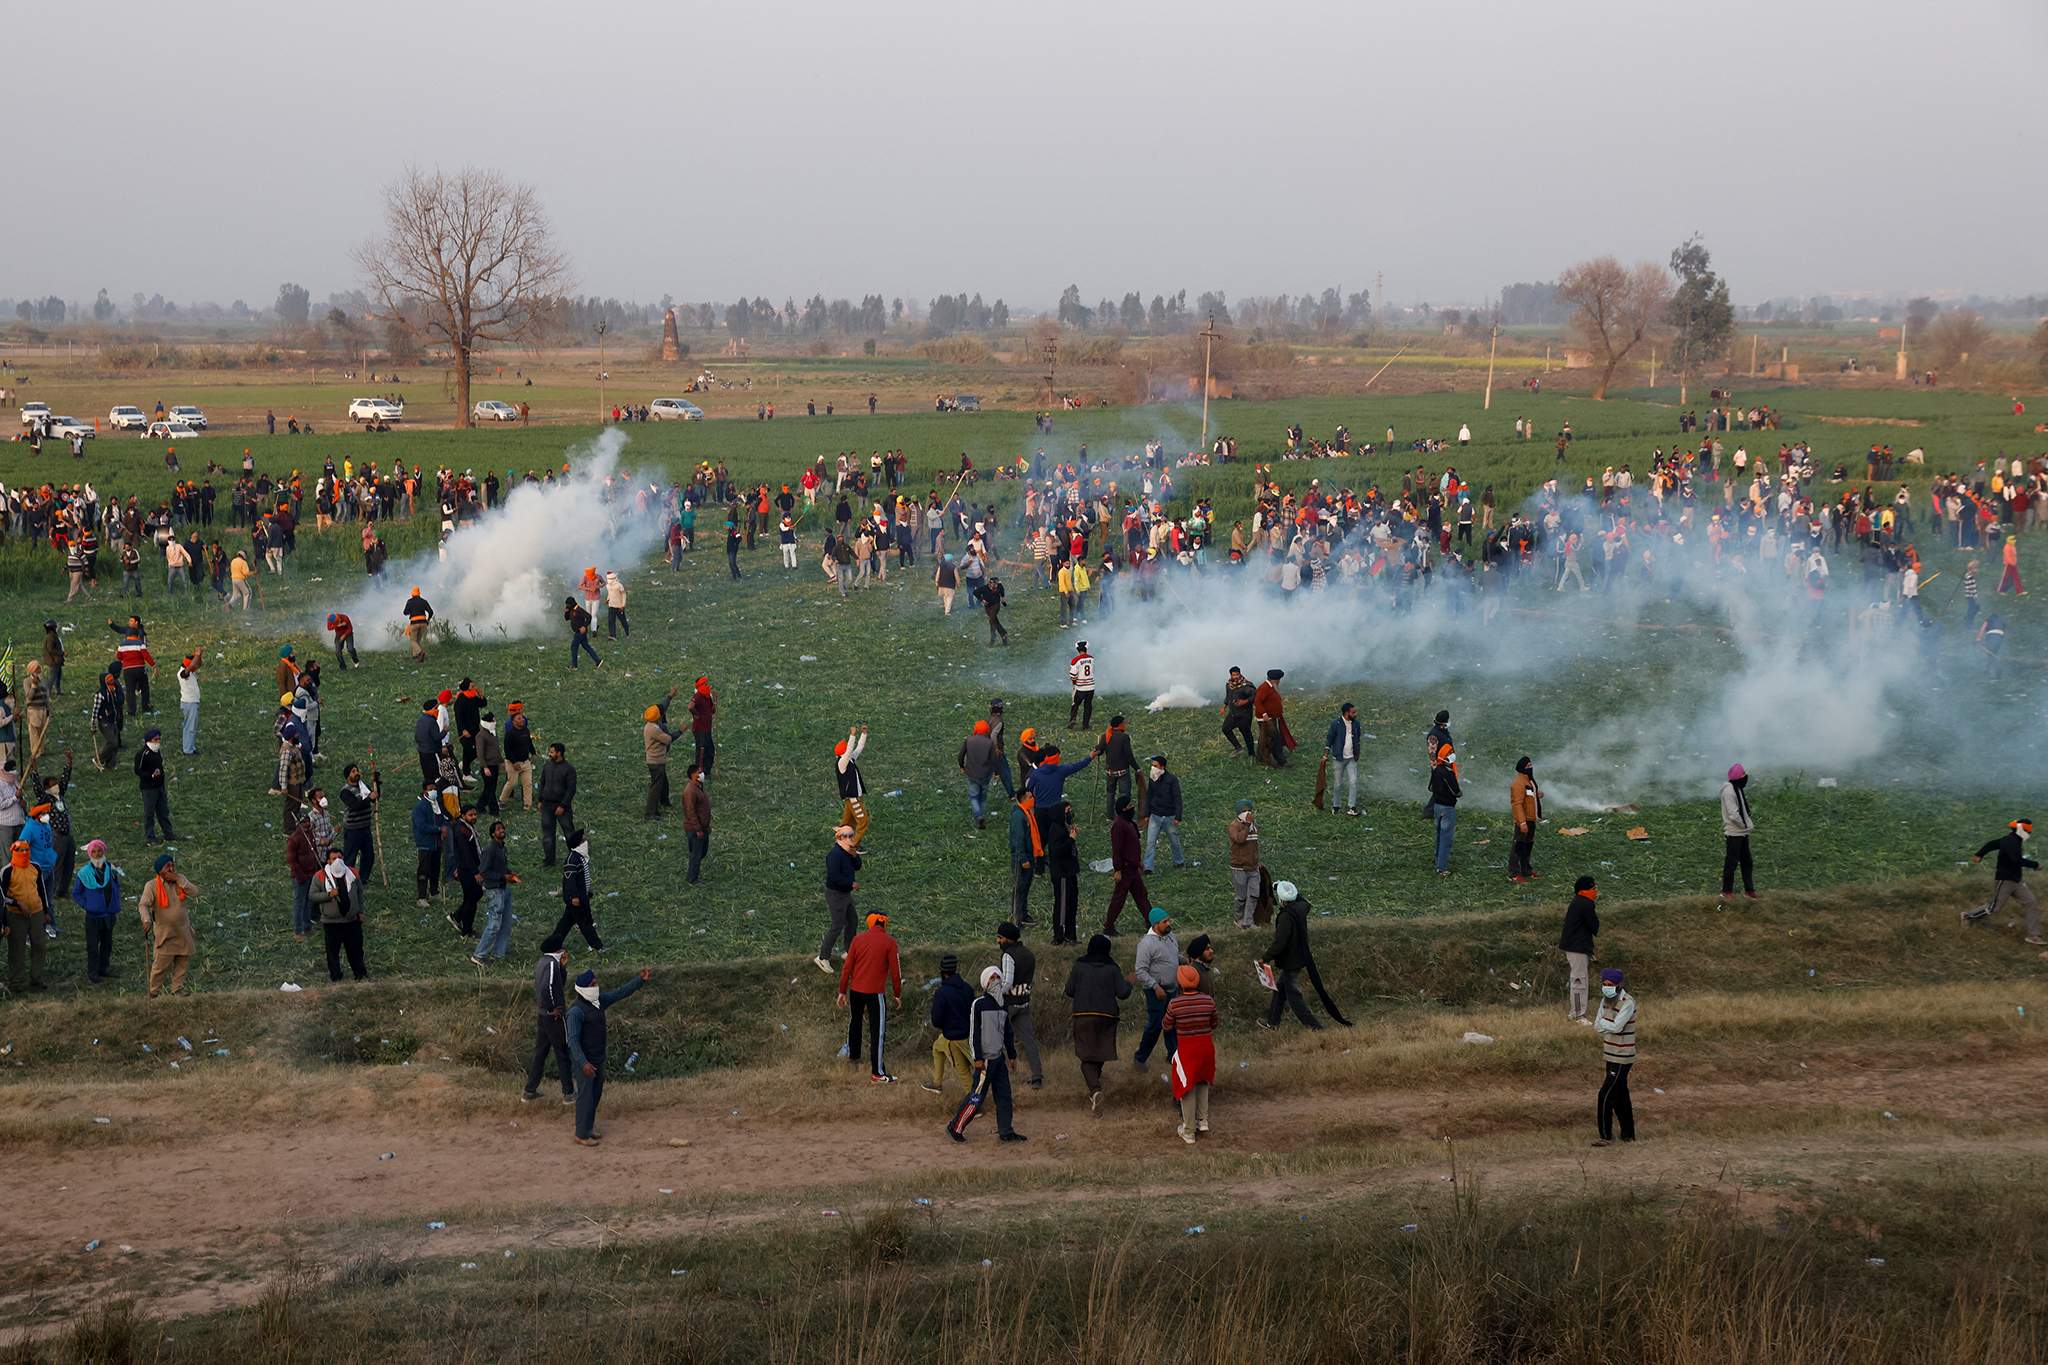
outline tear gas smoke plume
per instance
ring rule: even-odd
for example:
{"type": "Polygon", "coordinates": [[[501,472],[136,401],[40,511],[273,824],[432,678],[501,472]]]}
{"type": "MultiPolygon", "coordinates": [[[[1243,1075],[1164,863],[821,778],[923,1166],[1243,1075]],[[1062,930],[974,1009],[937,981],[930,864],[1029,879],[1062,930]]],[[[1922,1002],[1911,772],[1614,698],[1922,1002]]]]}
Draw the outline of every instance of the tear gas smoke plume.
{"type": "Polygon", "coordinates": [[[627,572],[659,544],[666,526],[662,501],[629,476],[613,478],[628,437],[615,427],[567,453],[572,472],[547,483],[513,483],[499,507],[456,531],[445,543],[445,555],[430,551],[386,570],[384,585],[365,588],[346,609],[358,624],[361,648],[384,648],[396,645],[399,609],[412,585],[418,585],[440,619],[462,632],[522,638],[557,629],[562,597],[572,593],[586,566],[627,572]],[[607,479],[611,480],[612,497],[606,500],[607,479]]]}

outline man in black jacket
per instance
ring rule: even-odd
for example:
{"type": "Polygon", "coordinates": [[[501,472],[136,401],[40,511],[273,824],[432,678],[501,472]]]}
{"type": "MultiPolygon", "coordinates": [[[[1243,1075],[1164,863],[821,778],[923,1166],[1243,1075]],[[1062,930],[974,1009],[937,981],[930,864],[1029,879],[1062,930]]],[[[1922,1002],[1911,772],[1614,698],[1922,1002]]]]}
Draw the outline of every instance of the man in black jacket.
{"type": "Polygon", "coordinates": [[[142,807],[145,842],[152,845],[159,842],[155,832],[160,825],[163,842],[175,841],[176,836],[172,828],[165,786],[165,767],[161,753],[161,732],[153,727],[146,732],[142,748],[138,750],[133,766],[138,779],[142,807]]]}
{"type": "Polygon", "coordinates": [[[1252,726],[1253,710],[1256,688],[1237,666],[1231,666],[1226,683],[1223,703],[1219,710],[1224,718],[1223,733],[1233,748],[1256,758],[1256,746],[1252,726]],[[1242,734],[1241,746],[1238,736],[1242,734]]]}
{"type": "Polygon", "coordinates": [[[463,677],[451,703],[453,725],[459,745],[459,770],[466,783],[476,763],[478,738],[483,710],[487,700],[469,677],[463,677]]]}
{"type": "Polygon", "coordinates": [[[592,951],[603,951],[603,944],[594,926],[588,838],[586,830],[578,829],[568,834],[569,849],[564,866],[561,888],[562,912],[547,942],[557,944],[564,942],[571,927],[579,930],[592,951]]]}
{"type": "Polygon", "coordinates": [[[577,789],[576,769],[566,761],[564,745],[556,741],[547,747],[547,761],[542,766],[537,783],[543,850],[543,866],[555,866],[557,829],[566,835],[574,826],[573,804],[577,789]]]}
{"type": "Polygon", "coordinates": [[[592,620],[589,612],[573,596],[565,598],[565,607],[562,615],[571,632],[570,666],[577,669],[579,651],[586,653],[591,657],[595,666],[602,667],[602,661],[590,643],[589,636],[592,620]]]}
{"type": "Polygon", "coordinates": [[[2021,904],[2025,917],[2025,943],[2035,946],[2043,946],[2041,910],[2034,893],[2022,882],[2023,870],[2040,868],[2038,861],[2024,856],[2024,844],[2031,838],[2032,820],[2022,818],[2010,822],[2008,834],[1981,846],[1973,858],[1973,862],[1981,862],[1986,853],[1996,852],[1994,893],[1989,908],[1994,915],[2009,899],[2021,904]]]}
{"type": "Polygon", "coordinates": [[[1590,983],[1590,963],[1595,954],[1595,940],[1600,927],[1596,908],[1597,892],[1595,879],[1589,875],[1577,878],[1574,897],[1567,909],[1558,946],[1568,959],[1569,973],[1568,1020],[1590,1026],[1588,1011],[1590,983]]]}
{"type": "Polygon", "coordinates": [[[423,701],[421,713],[416,717],[414,735],[416,753],[424,781],[430,784],[439,784],[439,753],[441,746],[441,736],[438,718],[438,706],[436,698],[430,696],[423,701]]]}
{"type": "Polygon", "coordinates": [[[1148,761],[1148,780],[1144,801],[1147,827],[1142,866],[1146,874],[1153,874],[1156,847],[1161,831],[1165,831],[1168,836],[1174,867],[1183,867],[1186,861],[1179,830],[1183,814],[1181,785],[1177,776],[1167,770],[1167,761],[1164,755],[1154,754],[1148,761]]]}
{"type": "Polygon", "coordinates": [[[545,947],[536,969],[534,990],[537,1012],[537,1029],[535,1045],[521,1097],[523,1101],[531,1102],[539,1097],[538,1090],[548,1057],[552,1054],[555,1060],[564,1104],[573,1104],[575,1099],[574,1080],[565,1030],[568,955],[557,940],[545,947]]]}
{"type": "Polygon", "coordinates": [[[1113,819],[1119,803],[1128,801],[1132,793],[1132,770],[1135,764],[1134,749],[1126,727],[1126,717],[1120,713],[1111,716],[1109,727],[1093,751],[1101,759],[1106,783],[1106,818],[1113,819]]]}
{"type": "Polygon", "coordinates": [[[1429,804],[1427,809],[1435,828],[1435,870],[1438,876],[1449,875],[1449,864],[1456,819],[1456,804],[1462,794],[1454,749],[1449,743],[1443,743],[1434,756],[1429,776],[1429,804]]]}
{"type": "Polygon", "coordinates": [[[465,938],[476,938],[475,916],[482,897],[481,866],[481,849],[476,830],[478,811],[474,805],[464,805],[458,818],[450,827],[453,851],[452,874],[461,891],[461,901],[457,910],[447,916],[452,926],[465,938]]]}
{"type": "Polygon", "coordinates": [[[1299,976],[1310,967],[1311,956],[1308,944],[1307,903],[1293,883],[1282,881],[1275,884],[1274,938],[1262,960],[1274,971],[1276,984],[1262,1027],[1273,1028],[1280,1022],[1283,1007],[1290,1008],[1305,1028],[1318,1032],[1322,1027],[1307,1007],[1299,986],[1299,976]]]}

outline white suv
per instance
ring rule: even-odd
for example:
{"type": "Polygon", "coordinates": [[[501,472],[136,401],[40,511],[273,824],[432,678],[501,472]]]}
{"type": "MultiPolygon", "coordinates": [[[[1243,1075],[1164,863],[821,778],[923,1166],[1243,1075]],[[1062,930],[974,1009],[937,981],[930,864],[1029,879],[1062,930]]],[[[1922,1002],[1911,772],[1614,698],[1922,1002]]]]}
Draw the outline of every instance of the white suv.
{"type": "Polygon", "coordinates": [[[350,420],[366,424],[381,422],[385,423],[403,420],[403,406],[383,398],[357,398],[349,404],[348,413],[350,420]]]}
{"type": "Polygon", "coordinates": [[[181,405],[169,409],[168,418],[173,422],[180,422],[192,428],[203,430],[208,424],[204,413],[199,407],[191,405],[181,405]]]}
{"type": "Polygon", "coordinates": [[[653,401],[649,406],[649,420],[673,419],[678,420],[701,420],[704,415],[702,409],[684,399],[676,398],[660,398],[653,401]]]}
{"type": "Polygon", "coordinates": [[[53,415],[48,405],[42,402],[29,402],[21,405],[19,410],[20,424],[24,427],[29,427],[41,422],[48,421],[53,415]]]}
{"type": "Polygon", "coordinates": [[[140,408],[132,405],[118,405],[109,410],[108,425],[113,430],[146,429],[149,419],[140,408]]]}
{"type": "Polygon", "coordinates": [[[97,431],[90,421],[72,416],[65,415],[53,418],[48,425],[46,433],[49,437],[66,439],[76,435],[90,440],[96,437],[97,431]]]}

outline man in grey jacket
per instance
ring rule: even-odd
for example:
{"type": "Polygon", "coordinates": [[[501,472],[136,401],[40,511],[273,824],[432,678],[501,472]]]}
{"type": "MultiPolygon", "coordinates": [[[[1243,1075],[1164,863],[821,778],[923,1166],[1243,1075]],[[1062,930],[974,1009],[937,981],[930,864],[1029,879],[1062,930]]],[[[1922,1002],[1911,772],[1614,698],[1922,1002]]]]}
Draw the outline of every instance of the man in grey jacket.
{"type": "Polygon", "coordinates": [[[992,737],[990,723],[984,720],[975,722],[972,732],[964,741],[957,757],[958,766],[966,779],[969,807],[977,829],[985,828],[987,811],[987,789],[991,778],[1003,764],[992,737]]]}
{"type": "MultiPolygon", "coordinates": [[[[1154,906],[1149,913],[1149,930],[1138,941],[1134,966],[1135,983],[1145,994],[1147,1022],[1133,1063],[1141,1067],[1145,1066],[1153,1047],[1161,1037],[1166,1006],[1176,987],[1180,955],[1170,916],[1164,907],[1154,906]]],[[[1175,1050],[1175,1040],[1169,1033],[1166,1037],[1166,1050],[1170,1058],[1175,1050]]]]}

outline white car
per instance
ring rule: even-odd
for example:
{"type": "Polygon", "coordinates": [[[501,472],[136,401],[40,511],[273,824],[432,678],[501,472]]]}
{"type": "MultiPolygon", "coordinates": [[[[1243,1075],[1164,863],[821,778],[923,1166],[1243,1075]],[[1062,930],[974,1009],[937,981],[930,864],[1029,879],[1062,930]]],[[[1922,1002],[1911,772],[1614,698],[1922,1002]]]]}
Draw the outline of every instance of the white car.
{"type": "Polygon", "coordinates": [[[196,437],[201,434],[201,428],[194,427],[182,421],[157,420],[149,423],[143,435],[143,439],[172,440],[196,437]]]}
{"type": "Polygon", "coordinates": [[[403,420],[403,405],[383,398],[358,398],[349,403],[348,414],[350,420],[364,424],[393,422],[403,420]]]}
{"type": "Polygon", "coordinates": [[[128,405],[119,405],[110,409],[108,416],[108,427],[113,430],[146,429],[149,419],[139,407],[128,405]]]}
{"type": "Polygon", "coordinates": [[[674,420],[701,420],[704,415],[702,409],[686,400],[678,398],[661,398],[653,401],[649,406],[649,420],[676,419],[674,420]]]}
{"type": "Polygon", "coordinates": [[[520,412],[514,405],[498,400],[481,400],[474,405],[473,416],[476,421],[499,421],[503,422],[518,421],[520,412]]]}
{"type": "Polygon", "coordinates": [[[53,414],[47,404],[40,402],[30,402],[21,405],[19,412],[21,425],[26,428],[40,422],[49,420],[53,414]]]}
{"type": "Polygon", "coordinates": [[[96,438],[97,430],[90,421],[67,415],[51,418],[46,433],[53,438],[68,439],[75,435],[90,439],[96,438]]]}
{"type": "Polygon", "coordinates": [[[170,408],[167,418],[174,423],[181,423],[191,428],[204,429],[208,424],[205,415],[199,407],[190,405],[183,405],[170,408]]]}

